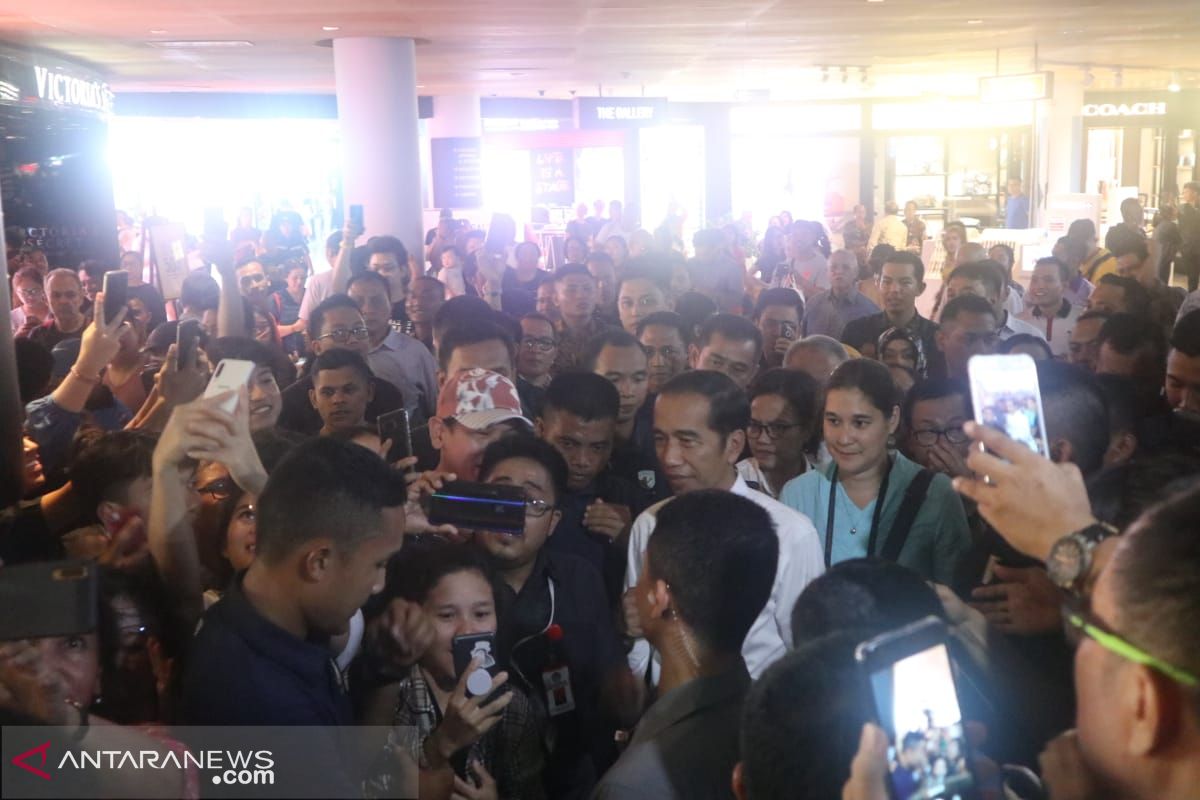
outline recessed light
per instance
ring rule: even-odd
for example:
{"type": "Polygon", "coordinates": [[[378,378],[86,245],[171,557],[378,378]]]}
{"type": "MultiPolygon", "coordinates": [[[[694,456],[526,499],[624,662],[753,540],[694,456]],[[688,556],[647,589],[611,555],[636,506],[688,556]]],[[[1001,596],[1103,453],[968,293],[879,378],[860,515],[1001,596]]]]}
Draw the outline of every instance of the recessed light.
{"type": "Polygon", "coordinates": [[[328,32],[332,32],[341,30],[339,26],[335,26],[325,25],[327,26],[322,26],[322,30],[328,32]]]}
{"type": "Polygon", "coordinates": [[[167,33],[167,31],[162,29],[153,29],[148,32],[152,35],[162,35],[167,33]]]}
{"type": "Polygon", "coordinates": [[[970,19],[966,21],[966,24],[971,25],[979,25],[983,23],[983,19],[970,19]]]}

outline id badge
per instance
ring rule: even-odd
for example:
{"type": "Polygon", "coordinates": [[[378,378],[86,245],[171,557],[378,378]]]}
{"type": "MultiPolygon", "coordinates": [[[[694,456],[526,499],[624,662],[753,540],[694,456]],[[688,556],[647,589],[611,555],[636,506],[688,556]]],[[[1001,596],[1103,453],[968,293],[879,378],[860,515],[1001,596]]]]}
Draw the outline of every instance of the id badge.
{"type": "Polygon", "coordinates": [[[570,679],[569,669],[566,665],[543,671],[543,685],[546,695],[548,713],[552,717],[556,716],[575,710],[575,704],[570,679]]]}

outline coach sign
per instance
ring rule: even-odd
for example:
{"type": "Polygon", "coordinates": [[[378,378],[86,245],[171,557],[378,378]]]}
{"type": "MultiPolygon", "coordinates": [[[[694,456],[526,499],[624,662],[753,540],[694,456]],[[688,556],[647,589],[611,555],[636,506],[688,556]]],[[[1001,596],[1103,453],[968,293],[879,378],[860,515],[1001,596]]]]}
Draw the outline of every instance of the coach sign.
{"type": "Polygon", "coordinates": [[[1190,128],[1200,126],[1200,93],[1190,92],[1171,93],[1166,91],[1099,91],[1085,93],[1080,112],[1086,126],[1092,127],[1159,126],[1190,128]]]}

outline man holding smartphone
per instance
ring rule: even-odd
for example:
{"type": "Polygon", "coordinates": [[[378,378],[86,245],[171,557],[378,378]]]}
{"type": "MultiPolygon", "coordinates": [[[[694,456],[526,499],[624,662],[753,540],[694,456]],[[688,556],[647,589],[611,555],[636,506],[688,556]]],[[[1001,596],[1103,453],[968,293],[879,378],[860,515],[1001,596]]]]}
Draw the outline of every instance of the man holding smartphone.
{"type": "Polygon", "coordinates": [[[759,367],[759,371],[782,365],[785,356],[792,343],[798,338],[804,314],[804,303],[799,293],[792,289],[779,288],[765,290],[759,297],[752,317],[762,334],[763,344],[759,367]]]}

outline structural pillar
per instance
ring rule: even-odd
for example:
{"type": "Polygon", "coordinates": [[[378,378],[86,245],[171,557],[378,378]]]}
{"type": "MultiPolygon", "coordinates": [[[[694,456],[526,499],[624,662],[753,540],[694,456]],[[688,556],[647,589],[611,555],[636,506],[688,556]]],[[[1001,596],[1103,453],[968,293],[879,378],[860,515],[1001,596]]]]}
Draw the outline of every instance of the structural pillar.
{"type": "Polygon", "coordinates": [[[391,235],[400,238],[409,252],[420,258],[424,250],[420,177],[420,153],[414,40],[405,38],[353,37],[333,40],[336,91],[343,160],[343,206],[362,204],[366,236],[391,235]]]}
{"type": "Polygon", "coordinates": [[[460,212],[456,215],[483,224],[479,211],[483,205],[482,178],[482,125],[479,95],[446,95],[433,97],[433,116],[424,121],[429,140],[426,146],[430,169],[430,192],[426,200],[429,207],[460,212]]]}
{"type": "Polygon", "coordinates": [[[1084,88],[1078,71],[1055,71],[1053,99],[1036,101],[1034,126],[1035,186],[1029,188],[1031,195],[1031,224],[1044,228],[1046,198],[1051,195],[1082,192],[1083,123],[1082,112],[1084,88]]]}

